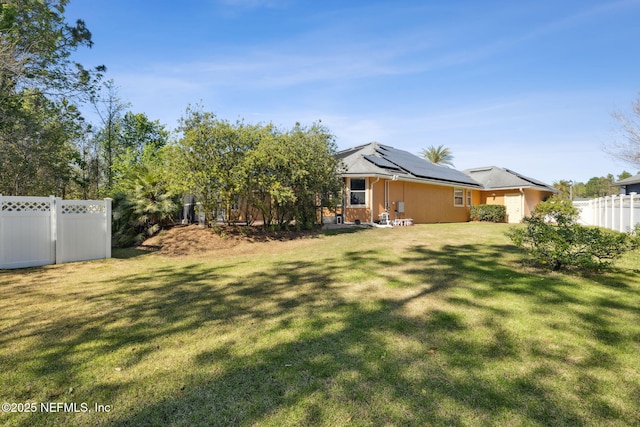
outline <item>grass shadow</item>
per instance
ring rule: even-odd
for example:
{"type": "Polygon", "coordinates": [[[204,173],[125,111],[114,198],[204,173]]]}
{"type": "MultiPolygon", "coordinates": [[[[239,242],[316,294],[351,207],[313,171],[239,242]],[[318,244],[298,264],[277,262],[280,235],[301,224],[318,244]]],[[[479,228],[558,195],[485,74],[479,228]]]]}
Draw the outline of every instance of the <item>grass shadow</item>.
{"type": "Polygon", "coordinates": [[[112,249],[112,258],[117,259],[129,259],[138,257],[150,254],[157,251],[161,249],[161,246],[153,245],[141,245],[141,246],[125,248],[116,248],[112,249]]]}
{"type": "Polygon", "coordinates": [[[345,235],[358,233],[364,231],[372,229],[368,226],[348,225],[350,226],[345,226],[330,228],[323,228],[317,232],[322,235],[327,236],[345,235]]]}
{"type": "MultiPolygon", "coordinates": [[[[615,328],[638,317],[635,286],[606,287],[568,275],[522,269],[514,247],[500,244],[470,244],[433,246],[411,245],[398,255],[375,247],[324,256],[317,262],[300,259],[282,260],[236,274],[241,262],[213,265],[204,262],[161,265],[132,274],[123,274],[78,285],[104,287],[105,291],[74,295],[79,303],[100,312],[61,315],[33,328],[34,346],[46,351],[13,354],[3,364],[25,367],[33,377],[46,378],[54,390],[75,387],[77,400],[88,396],[101,402],[128,405],[115,413],[81,417],[56,413],[71,424],[154,425],[313,425],[317,424],[418,425],[518,424],[555,425],[623,424],[639,407],[630,397],[639,390],[634,380],[615,373],[640,367],[636,357],[633,366],[624,365],[635,353],[638,326],[620,331],[615,328]],[[588,384],[597,391],[584,402],[580,391],[588,384]],[[87,380],[87,365],[98,371],[91,382],[87,380]],[[630,401],[622,410],[615,401],[630,401]],[[130,401],[142,395],[142,405],[130,401]],[[587,369],[601,376],[584,376],[587,369]],[[616,399],[608,397],[617,388],[616,399]]],[[[15,421],[15,425],[34,425],[48,421],[47,414],[29,414],[15,421]]],[[[23,391],[10,396],[31,399],[40,396],[23,391]]],[[[618,284],[623,279],[613,276],[606,279],[618,284]]],[[[118,259],[135,261],[136,255],[118,259]]],[[[5,338],[3,347],[14,344],[5,338]]]]}

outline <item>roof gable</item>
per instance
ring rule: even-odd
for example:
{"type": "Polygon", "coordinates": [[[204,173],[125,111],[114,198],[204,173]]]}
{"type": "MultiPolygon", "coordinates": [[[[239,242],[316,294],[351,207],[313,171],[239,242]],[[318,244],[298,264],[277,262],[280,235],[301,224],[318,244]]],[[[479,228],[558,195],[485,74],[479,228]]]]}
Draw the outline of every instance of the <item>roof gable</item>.
{"type": "Polygon", "coordinates": [[[468,169],[463,172],[478,182],[487,190],[509,189],[522,188],[531,188],[557,193],[560,191],[541,181],[523,175],[511,170],[494,166],[487,167],[468,169]]]}

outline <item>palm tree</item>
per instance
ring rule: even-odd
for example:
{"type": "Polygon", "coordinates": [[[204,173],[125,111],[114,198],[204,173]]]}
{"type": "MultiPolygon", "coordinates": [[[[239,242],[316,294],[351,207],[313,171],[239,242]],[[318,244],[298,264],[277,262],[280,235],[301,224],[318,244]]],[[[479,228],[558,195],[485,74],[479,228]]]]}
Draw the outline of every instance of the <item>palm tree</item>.
{"type": "Polygon", "coordinates": [[[143,164],[133,169],[122,179],[120,191],[114,195],[113,210],[114,219],[112,227],[114,236],[113,240],[117,247],[124,247],[142,243],[147,238],[158,232],[162,227],[173,223],[173,219],[179,208],[179,197],[167,190],[165,183],[157,171],[147,165],[143,164]]]}
{"type": "Polygon", "coordinates": [[[438,146],[439,147],[430,146],[426,149],[423,149],[420,153],[424,158],[435,164],[440,165],[454,166],[452,162],[453,156],[449,148],[447,148],[442,145],[438,146]]]}

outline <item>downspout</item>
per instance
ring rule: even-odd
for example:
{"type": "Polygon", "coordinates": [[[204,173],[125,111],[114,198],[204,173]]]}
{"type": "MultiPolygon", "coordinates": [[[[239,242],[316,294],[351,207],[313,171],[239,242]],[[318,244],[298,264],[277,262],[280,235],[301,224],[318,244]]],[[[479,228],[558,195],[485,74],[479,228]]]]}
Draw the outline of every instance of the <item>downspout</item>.
{"type": "Polygon", "coordinates": [[[384,185],[384,208],[387,213],[389,210],[389,180],[385,180],[384,185]]]}
{"type": "Polygon", "coordinates": [[[520,220],[526,216],[525,213],[525,194],[523,189],[522,187],[518,189],[521,194],[521,213],[522,217],[520,220]]]}
{"type": "Polygon", "coordinates": [[[372,223],[374,222],[373,217],[373,205],[374,207],[373,200],[373,187],[380,179],[380,177],[377,177],[376,181],[370,183],[370,223],[372,223]]]}

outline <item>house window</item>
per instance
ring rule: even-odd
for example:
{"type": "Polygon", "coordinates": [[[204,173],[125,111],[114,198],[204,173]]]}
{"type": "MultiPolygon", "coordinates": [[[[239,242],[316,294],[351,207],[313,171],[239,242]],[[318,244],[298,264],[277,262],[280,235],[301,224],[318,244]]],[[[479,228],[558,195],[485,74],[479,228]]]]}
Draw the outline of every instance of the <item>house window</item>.
{"type": "Polygon", "coordinates": [[[463,207],[464,205],[464,190],[462,189],[454,189],[454,206],[459,207],[463,207]]]}
{"type": "Polygon", "coordinates": [[[466,191],[467,199],[467,206],[472,206],[472,191],[471,189],[467,189],[466,191]]]}
{"type": "Polygon", "coordinates": [[[351,178],[350,181],[349,194],[350,192],[350,206],[366,206],[366,183],[364,178],[351,178]]]}

